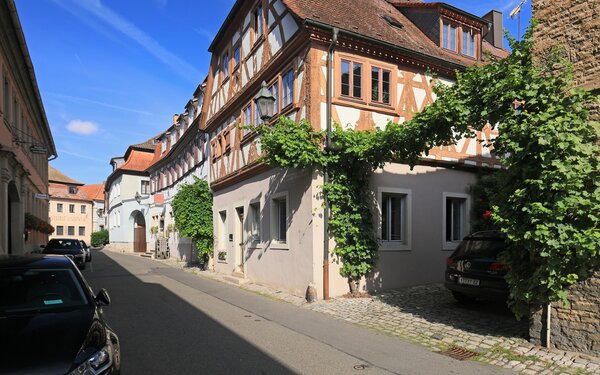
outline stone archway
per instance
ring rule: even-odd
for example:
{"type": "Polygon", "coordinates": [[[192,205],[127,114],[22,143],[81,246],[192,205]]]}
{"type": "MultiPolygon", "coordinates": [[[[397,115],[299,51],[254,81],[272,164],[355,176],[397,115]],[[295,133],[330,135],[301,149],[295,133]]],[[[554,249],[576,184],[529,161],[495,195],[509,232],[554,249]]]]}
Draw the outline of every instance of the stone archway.
{"type": "Polygon", "coordinates": [[[144,216],[142,212],[138,210],[131,213],[133,224],[134,240],[133,244],[133,248],[134,252],[146,252],[146,225],[144,216]]]}
{"type": "Polygon", "coordinates": [[[8,183],[7,200],[7,236],[7,254],[20,254],[22,251],[22,217],[23,217],[21,201],[16,183],[12,181],[8,183]]]}

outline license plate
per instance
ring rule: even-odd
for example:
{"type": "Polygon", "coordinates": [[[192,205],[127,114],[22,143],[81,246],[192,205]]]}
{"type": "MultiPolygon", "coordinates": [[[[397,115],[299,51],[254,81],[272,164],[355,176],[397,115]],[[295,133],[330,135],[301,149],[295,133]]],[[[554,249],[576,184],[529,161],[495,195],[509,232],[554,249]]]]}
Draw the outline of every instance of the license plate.
{"type": "Polygon", "coordinates": [[[480,280],[468,278],[460,277],[458,278],[458,282],[459,284],[475,286],[479,286],[480,282],[480,280]]]}

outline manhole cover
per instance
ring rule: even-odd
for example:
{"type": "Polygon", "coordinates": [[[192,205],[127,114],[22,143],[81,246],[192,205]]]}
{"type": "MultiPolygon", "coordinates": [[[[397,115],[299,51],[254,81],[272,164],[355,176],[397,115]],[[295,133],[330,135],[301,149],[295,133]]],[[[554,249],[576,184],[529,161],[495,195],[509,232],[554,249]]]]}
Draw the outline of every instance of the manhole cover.
{"type": "Polygon", "coordinates": [[[439,354],[445,355],[458,360],[465,360],[474,357],[478,355],[478,353],[469,350],[464,348],[458,347],[452,347],[448,349],[443,351],[438,352],[441,353],[439,354]]]}

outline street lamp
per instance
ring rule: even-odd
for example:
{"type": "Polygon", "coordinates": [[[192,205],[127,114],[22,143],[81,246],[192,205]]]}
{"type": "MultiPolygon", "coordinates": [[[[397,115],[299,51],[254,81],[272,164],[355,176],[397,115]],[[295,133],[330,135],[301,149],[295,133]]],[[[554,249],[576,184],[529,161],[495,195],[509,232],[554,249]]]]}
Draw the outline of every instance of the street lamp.
{"type": "Polygon", "coordinates": [[[140,204],[141,204],[141,202],[142,196],[138,193],[140,192],[136,192],[135,197],[134,197],[137,203],[140,204]]]}
{"type": "Polygon", "coordinates": [[[263,81],[260,89],[257,95],[255,96],[254,101],[259,111],[261,120],[265,123],[269,121],[273,115],[274,103],[276,99],[271,92],[267,86],[266,82],[263,81]]]}

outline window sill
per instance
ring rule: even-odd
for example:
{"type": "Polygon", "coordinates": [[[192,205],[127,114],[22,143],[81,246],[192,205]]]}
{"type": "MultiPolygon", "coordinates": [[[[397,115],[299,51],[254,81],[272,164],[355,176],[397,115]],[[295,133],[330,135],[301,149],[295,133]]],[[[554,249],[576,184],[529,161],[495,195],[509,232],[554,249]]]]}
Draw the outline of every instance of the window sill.
{"type": "Polygon", "coordinates": [[[400,242],[388,241],[382,241],[380,246],[379,247],[379,251],[385,251],[383,252],[392,251],[398,251],[405,252],[412,251],[410,244],[400,242]]]}
{"type": "Polygon", "coordinates": [[[272,241],[270,247],[270,249],[275,250],[289,250],[289,244],[287,243],[283,243],[273,240],[272,241]]]}

